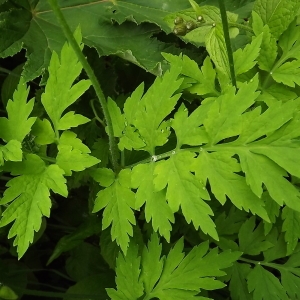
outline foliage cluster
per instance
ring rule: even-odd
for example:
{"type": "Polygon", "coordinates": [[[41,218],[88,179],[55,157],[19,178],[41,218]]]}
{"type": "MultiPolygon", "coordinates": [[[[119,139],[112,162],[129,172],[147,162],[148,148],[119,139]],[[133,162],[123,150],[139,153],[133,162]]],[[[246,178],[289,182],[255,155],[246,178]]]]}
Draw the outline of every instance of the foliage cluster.
{"type": "Polygon", "coordinates": [[[299,0],[239,0],[213,1],[122,0],[100,1],[76,0],[60,1],[60,11],[55,0],[0,0],[0,67],[1,75],[0,160],[1,189],[0,208],[0,299],[21,299],[48,297],[58,299],[169,300],[208,299],[259,300],[300,298],[300,154],[300,53],[299,0]]]}

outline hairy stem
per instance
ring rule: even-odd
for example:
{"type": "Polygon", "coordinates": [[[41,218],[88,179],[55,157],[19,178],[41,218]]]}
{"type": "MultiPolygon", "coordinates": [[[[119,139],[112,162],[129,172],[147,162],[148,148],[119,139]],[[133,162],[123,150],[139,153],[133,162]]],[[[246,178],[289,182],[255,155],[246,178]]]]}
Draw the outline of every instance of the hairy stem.
{"type": "Polygon", "coordinates": [[[110,116],[106,100],[100,85],[92,69],[87,60],[83,54],[72,33],[58,5],[56,0],[48,0],[51,7],[58,20],[61,27],[68,41],[77,55],[78,59],[81,63],[91,82],[94,88],[99,101],[102,108],[106,124],[108,129],[109,143],[109,147],[113,168],[116,173],[118,173],[120,169],[118,162],[118,150],[117,145],[114,138],[114,133],[113,129],[111,116],[110,116]]]}
{"type": "Polygon", "coordinates": [[[234,68],[233,55],[232,50],[229,33],[229,29],[226,11],[224,0],[218,0],[219,2],[220,11],[222,20],[223,30],[225,42],[227,50],[228,59],[229,61],[229,65],[231,77],[232,85],[236,87],[236,80],[234,68]]]}

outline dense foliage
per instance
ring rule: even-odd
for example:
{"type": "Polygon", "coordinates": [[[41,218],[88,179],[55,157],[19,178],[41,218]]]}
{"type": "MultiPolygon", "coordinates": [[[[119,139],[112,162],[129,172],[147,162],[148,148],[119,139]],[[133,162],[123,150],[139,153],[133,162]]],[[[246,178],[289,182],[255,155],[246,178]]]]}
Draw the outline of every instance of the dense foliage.
{"type": "Polygon", "coordinates": [[[259,300],[300,298],[300,137],[300,35],[299,18],[300,0],[236,0],[216,1],[152,0],[110,0],[104,1],[72,0],[62,1],[50,0],[0,0],[0,69],[1,75],[0,146],[0,299],[58,299],[169,300],[208,299],[259,300]]]}

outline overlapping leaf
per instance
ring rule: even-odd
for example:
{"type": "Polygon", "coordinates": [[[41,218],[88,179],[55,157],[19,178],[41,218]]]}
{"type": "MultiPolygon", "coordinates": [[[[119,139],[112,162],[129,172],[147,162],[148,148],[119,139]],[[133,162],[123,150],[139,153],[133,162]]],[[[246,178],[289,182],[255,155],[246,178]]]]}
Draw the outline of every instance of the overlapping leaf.
{"type": "Polygon", "coordinates": [[[14,140],[22,142],[26,135],[30,132],[31,128],[34,123],[36,119],[35,117],[29,117],[33,109],[34,104],[34,100],[32,98],[28,103],[27,101],[29,90],[23,80],[21,80],[18,85],[17,90],[14,92],[13,99],[8,101],[6,109],[8,114],[8,118],[0,117],[0,137],[4,140],[8,142],[14,140]]]}
{"type": "Polygon", "coordinates": [[[68,193],[66,185],[66,181],[63,176],[64,172],[56,165],[52,165],[46,166],[44,162],[37,156],[33,154],[26,155],[26,160],[20,163],[16,163],[10,166],[11,173],[18,176],[12,179],[7,183],[8,189],[4,192],[4,196],[0,202],[1,205],[10,203],[2,215],[0,222],[0,226],[4,226],[14,221],[14,223],[9,232],[9,239],[16,236],[14,243],[17,247],[19,257],[22,257],[28,248],[29,244],[33,242],[34,235],[40,228],[43,215],[44,216],[50,217],[51,200],[50,199],[50,190],[63,196],[66,197],[68,193]]]}
{"type": "Polygon", "coordinates": [[[107,187],[99,192],[95,201],[93,212],[96,212],[104,208],[102,226],[103,230],[112,224],[111,232],[112,240],[116,240],[117,244],[121,247],[122,251],[126,254],[129,242],[129,236],[133,236],[133,231],[132,227],[136,222],[133,210],[135,206],[135,195],[131,190],[131,170],[122,170],[114,180],[113,175],[113,171],[106,169],[102,169],[102,171],[94,176],[96,180],[98,179],[101,185],[107,187]],[[107,174],[111,174],[108,181],[107,179],[107,174]]]}
{"type": "MultiPolygon", "coordinates": [[[[45,109],[52,122],[55,131],[69,129],[72,127],[76,127],[89,121],[89,119],[81,115],[74,114],[74,112],[69,112],[62,116],[63,112],[72,104],[90,87],[90,80],[80,80],[78,83],[74,84],[75,79],[78,77],[82,70],[82,66],[71,46],[66,43],[62,48],[60,56],[53,52],[49,67],[49,76],[45,90],[45,91],[42,95],[42,102],[45,109]]],[[[81,41],[81,34],[79,28],[75,33],[75,38],[80,45],[81,41]]],[[[81,50],[84,46],[81,44],[81,50]]]]}
{"type": "Polygon", "coordinates": [[[186,255],[182,252],[183,248],[183,239],[179,240],[174,247],[170,251],[167,257],[161,257],[162,253],[162,248],[159,242],[157,235],[153,234],[151,239],[148,244],[148,247],[145,246],[141,258],[138,257],[137,246],[131,244],[129,248],[128,253],[125,257],[120,253],[117,262],[117,290],[107,289],[109,296],[113,299],[132,300],[137,299],[142,296],[164,300],[179,299],[177,300],[198,299],[208,299],[210,298],[196,296],[201,289],[208,290],[221,288],[225,285],[214,277],[227,274],[222,270],[228,267],[241,256],[239,252],[226,251],[219,254],[217,248],[209,251],[208,243],[203,243],[195,247],[186,255]]]}

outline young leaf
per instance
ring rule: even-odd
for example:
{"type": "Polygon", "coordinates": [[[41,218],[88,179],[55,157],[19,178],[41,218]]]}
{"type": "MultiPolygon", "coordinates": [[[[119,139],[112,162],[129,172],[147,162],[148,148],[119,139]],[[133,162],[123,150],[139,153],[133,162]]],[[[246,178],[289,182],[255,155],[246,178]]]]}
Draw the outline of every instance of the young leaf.
{"type": "MultiPolygon", "coordinates": [[[[45,91],[42,95],[42,103],[53,124],[55,130],[63,130],[71,128],[87,122],[87,118],[80,115],[73,114],[73,112],[69,112],[62,117],[63,112],[72,104],[88,89],[91,84],[89,80],[81,80],[77,83],[73,84],[75,80],[79,75],[81,73],[82,67],[75,53],[70,45],[67,43],[62,47],[60,58],[56,52],[53,52],[48,69],[49,71],[49,76],[45,90],[45,91]]],[[[80,45],[81,50],[84,44],[80,44],[81,40],[81,34],[79,29],[77,29],[74,34],[77,41],[80,45]]]]}
{"type": "Polygon", "coordinates": [[[54,132],[52,127],[50,121],[47,119],[40,120],[38,117],[35,123],[32,128],[32,132],[31,132],[35,137],[36,135],[34,142],[40,145],[45,145],[50,144],[55,142],[55,132],[54,132]]]}
{"type": "Polygon", "coordinates": [[[272,300],[276,299],[279,300],[287,300],[289,299],[286,294],[285,290],[279,281],[277,277],[276,277],[271,273],[265,269],[260,265],[256,265],[254,269],[250,272],[247,278],[248,280],[248,288],[249,292],[253,292],[253,300],[272,300]]]}
{"type": "Polygon", "coordinates": [[[0,149],[0,166],[3,166],[5,161],[22,161],[22,147],[20,142],[15,140],[10,140],[7,144],[3,146],[1,144],[0,149]]]}
{"type": "Polygon", "coordinates": [[[127,169],[121,171],[113,183],[109,186],[99,192],[95,201],[93,212],[97,212],[104,208],[102,226],[103,230],[112,224],[111,232],[112,240],[116,240],[117,244],[121,247],[122,251],[126,254],[129,243],[129,236],[133,236],[133,231],[132,227],[136,222],[133,210],[135,206],[135,194],[131,190],[131,171],[127,169]]]}
{"type": "Polygon", "coordinates": [[[33,241],[34,233],[40,229],[42,218],[44,216],[50,217],[51,200],[50,199],[50,190],[65,197],[68,195],[66,184],[66,180],[63,176],[64,171],[56,165],[46,166],[44,162],[36,155],[32,154],[28,154],[25,161],[11,165],[11,171],[13,175],[21,175],[10,180],[7,184],[8,188],[4,193],[4,197],[1,199],[0,204],[3,205],[12,202],[3,213],[0,222],[0,227],[4,226],[14,221],[14,223],[9,232],[9,238],[16,236],[14,243],[17,248],[19,258],[23,256],[29,246],[33,241]]]}
{"type": "Polygon", "coordinates": [[[28,118],[33,109],[34,104],[34,100],[32,98],[28,103],[27,101],[29,90],[23,80],[20,80],[17,89],[14,93],[13,97],[13,101],[9,100],[6,107],[8,115],[8,118],[2,117],[0,119],[0,137],[7,142],[11,140],[16,140],[22,142],[26,135],[30,132],[31,128],[34,123],[36,119],[35,117],[28,118]]]}
{"type": "Polygon", "coordinates": [[[145,217],[147,222],[150,222],[152,219],[152,226],[155,231],[159,231],[160,234],[165,237],[168,242],[170,239],[170,233],[172,229],[171,223],[174,223],[174,215],[170,207],[167,202],[165,193],[162,191],[156,191],[153,184],[154,173],[155,163],[148,164],[140,164],[132,169],[132,187],[136,189],[137,187],[135,209],[140,209],[141,206],[145,204],[145,217]]]}
{"type": "Polygon", "coordinates": [[[160,191],[166,188],[166,198],[168,199],[168,203],[173,212],[177,212],[180,206],[184,216],[188,223],[192,222],[197,230],[200,227],[203,232],[210,235],[215,239],[218,240],[218,235],[215,229],[215,225],[210,217],[213,213],[209,205],[203,200],[209,200],[210,197],[203,181],[202,183],[191,173],[191,169],[187,166],[192,166],[194,163],[194,158],[195,154],[191,152],[179,152],[174,154],[167,160],[161,161],[157,163],[154,172],[155,176],[154,181],[155,190],[160,191]]]}
{"type": "Polygon", "coordinates": [[[61,136],[59,142],[58,149],[58,153],[56,158],[56,162],[58,166],[64,170],[67,176],[72,175],[72,171],[82,171],[89,167],[90,167],[98,163],[99,161],[98,159],[88,154],[91,152],[89,148],[85,145],[84,145],[80,139],[76,138],[76,134],[70,131],[65,131],[61,136]]]}

